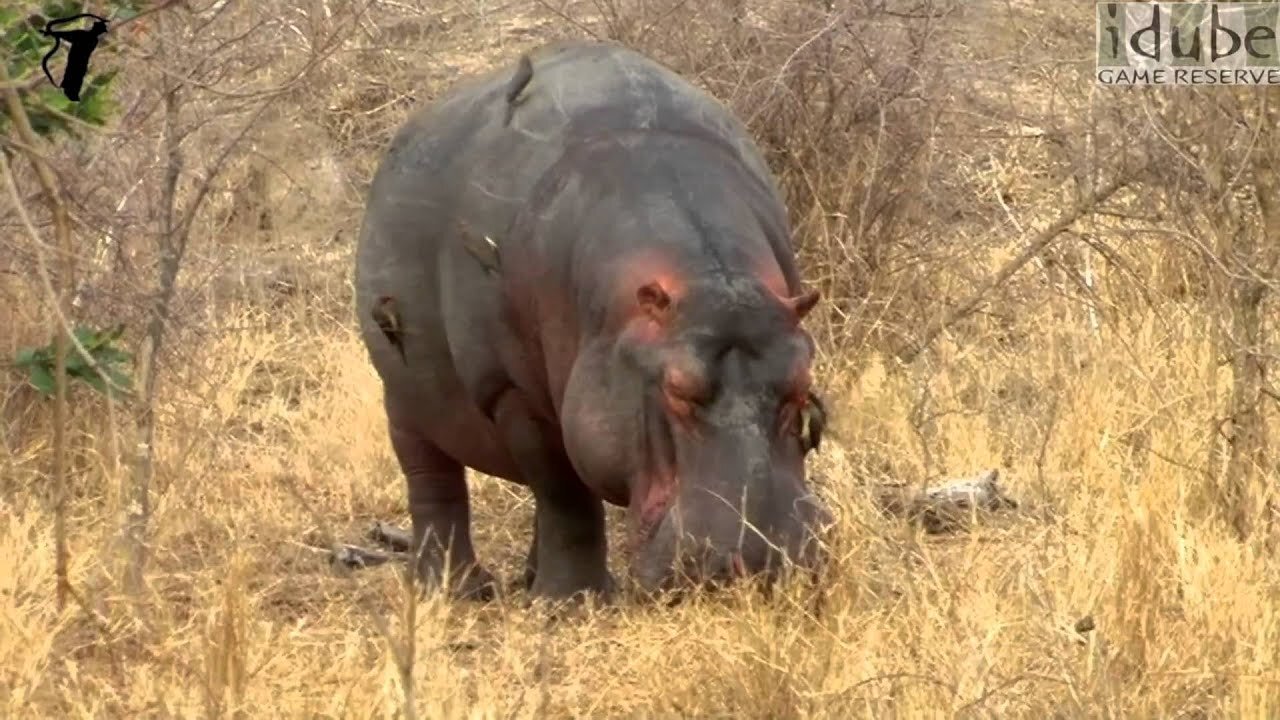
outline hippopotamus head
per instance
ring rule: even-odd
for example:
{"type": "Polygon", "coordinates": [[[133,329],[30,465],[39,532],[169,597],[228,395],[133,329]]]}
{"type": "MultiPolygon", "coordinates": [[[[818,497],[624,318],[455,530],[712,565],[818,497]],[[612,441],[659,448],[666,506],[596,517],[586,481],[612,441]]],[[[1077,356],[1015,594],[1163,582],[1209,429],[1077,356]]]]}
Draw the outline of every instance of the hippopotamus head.
{"type": "Polygon", "coordinates": [[[825,414],[812,385],[813,343],[800,322],[820,298],[817,291],[788,293],[780,279],[769,285],[749,274],[683,281],[672,275],[618,289],[625,319],[597,363],[576,368],[571,388],[595,400],[567,403],[566,445],[581,469],[614,469],[626,482],[632,523],[633,573],[641,588],[652,591],[683,584],[719,584],[744,574],[774,578],[785,557],[806,567],[818,561],[814,532],[830,515],[806,485],[804,458],[819,443],[825,414]]]}
{"type": "Polygon", "coordinates": [[[804,457],[820,440],[822,419],[811,384],[812,340],[799,323],[820,298],[816,290],[789,297],[773,293],[761,283],[743,279],[736,283],[704,282],[684,287],[676,299],[659,281],[640,286],[635,299],[647,317],[619,339],[619,360],[629,366],[644,389],[639,472],[632,488],[637,580],[649,590],[683,579],[717,582],[739,575],[775,571],[784,556],[803,563],[813,562],[812,529],[826,514],[805,483],[804,457]]]}

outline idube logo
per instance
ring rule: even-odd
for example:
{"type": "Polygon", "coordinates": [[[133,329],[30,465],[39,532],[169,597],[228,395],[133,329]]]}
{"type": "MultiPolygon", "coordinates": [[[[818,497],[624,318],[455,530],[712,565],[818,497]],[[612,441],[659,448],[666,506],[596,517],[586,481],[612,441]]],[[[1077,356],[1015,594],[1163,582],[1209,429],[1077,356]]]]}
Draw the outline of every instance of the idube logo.
{"type": "Polygon", "coordinates": [[[1096,24],[1097,58],[1095,78],[1100,85],[1280,85],[1280,27],[1280,4],[1273,0],[1261,2],[1103,2],[1097,4],[1096,24]]]}

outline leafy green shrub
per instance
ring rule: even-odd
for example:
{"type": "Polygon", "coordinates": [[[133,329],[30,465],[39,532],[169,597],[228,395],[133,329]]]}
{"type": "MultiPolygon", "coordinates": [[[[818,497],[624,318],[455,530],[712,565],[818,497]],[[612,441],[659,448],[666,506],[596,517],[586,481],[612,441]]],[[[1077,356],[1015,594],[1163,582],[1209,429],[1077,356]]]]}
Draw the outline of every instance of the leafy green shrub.
{"type": "MultiPolygon", "coordinates": [[[[69,349],[66,368],[69,379],[78,379],[101,393],[107,393],[107,383],[103,375],[111,380],[113,393],[132,392],[131,379],[121,366],[132,361],[132,355],[118,347],[116,343],[123,333],[125,326],[121,325],[106,331],[97,331],[81,326],[74,330],[75,339],[83,346],[93,360],[91,365],[74,346],[69,349]],[[93,368],[94,363],[101,369],[101,374],[93,368]]],[[[29,384],[45,396],[52,396],[55,390],[54,370],[55,366],[54,346],[50,344],[37,348],[23,348],[16,354],[13,367],[27,372],[29,384]]]]}

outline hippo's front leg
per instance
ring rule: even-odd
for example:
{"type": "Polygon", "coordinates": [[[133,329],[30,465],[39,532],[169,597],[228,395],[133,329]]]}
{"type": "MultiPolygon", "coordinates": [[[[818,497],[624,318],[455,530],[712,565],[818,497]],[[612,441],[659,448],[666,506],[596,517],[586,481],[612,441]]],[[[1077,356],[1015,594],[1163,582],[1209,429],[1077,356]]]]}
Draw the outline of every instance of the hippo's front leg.
{"type": "Polygon", "coordinates": [[[418,556],[417,574],[426,587],[439,587],[447,567],[451,578],[450,589],[454,596],[470,599],[487,600],[493,597],[496,586],[495,577],[477,562],[471,536],[469,495],[463,466],[445,454],[416,429],[409,415],[399,411],[388,401],[389,432],[393,448],[406,479],[413,532],[412,552],[418,556]]]}
{"type": "Polygon", "coordinates": [[[607,569],[607,543],[603,503],[579,478],[558,444],[552,441],[549,429],[539,423],[517,390],[508,389],[498,401],[493,416],[526,483],[533,492],[535,500],[535,535],[525,576],[531,579],[530,591],[536,596],[563,600],[590,592],[606,597],[612,594],[614,583],[607,569]]]}
{"type": "Polygon", "coordinates": [[[527,554],[521,579],[521,583],[526,590],[531,589],[536,578],[537,560],[537,542],[538,530],[537,515],[535,511],[533,526],[532,538],[529,550],[527,554]]]}

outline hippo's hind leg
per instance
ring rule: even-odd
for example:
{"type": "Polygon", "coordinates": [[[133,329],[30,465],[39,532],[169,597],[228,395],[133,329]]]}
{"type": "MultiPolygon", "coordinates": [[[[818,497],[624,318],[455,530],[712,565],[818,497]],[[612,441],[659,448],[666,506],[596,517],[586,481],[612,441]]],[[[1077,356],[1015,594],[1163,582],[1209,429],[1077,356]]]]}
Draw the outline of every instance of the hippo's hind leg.
{"type": "Polygon", "coordinates": [[[461,598],[487,600],[493,597],[496,586],[494,577],[477,562],[471,536],[469,495],[463,466],[443,452],[423,434],[406,414],[398,410],[389,400],[386,404],[392,446],[406,479],[413,534],[412,552],[418,556],[417,574],[427,587],[439,587],[448,568],[451,594],[461,598]]]}
{"type": "Polygon", "coordinates": [[[608,597],[615,586],[607,568],[607,542],[603,502],[579,478],[550,429],[538,421],[516,389],[508,389],[497,402],[493,416],[520,471],[535,497],[534,539],[524,575],[531,582],[530,591],[536,596],[558,599],[579,597],[586,592],[608,597]]]}

